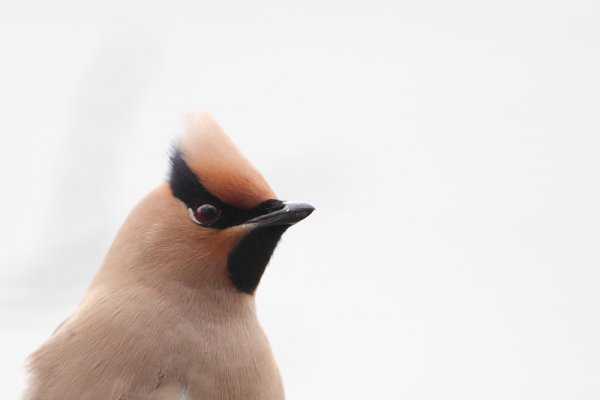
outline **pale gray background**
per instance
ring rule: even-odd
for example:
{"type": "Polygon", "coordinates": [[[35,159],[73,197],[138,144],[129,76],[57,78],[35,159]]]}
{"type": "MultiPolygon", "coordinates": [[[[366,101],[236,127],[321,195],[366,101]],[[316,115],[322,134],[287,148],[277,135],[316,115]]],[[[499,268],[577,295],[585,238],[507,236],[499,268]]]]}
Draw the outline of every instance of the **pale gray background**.
{"type": "Polygon", "coordinates": [[[200,108],[211,111],[283,198],[313,202],[318,211],[285,235],[258,292],[259,314],[272,343],[290,399],[600,399],[600,250],[600,77],[600,3],[596,1],[498,1],[176,2],[120,1],[82,2],[0,0],[0,6],[0,161],[2,201],[0,209],[0,382],[3,399],[18,398],[24,384],[22,362],[75,307],[122,221],[136,202],[166,176],[168,148],[181,131],[183,114],[200,108]]]}

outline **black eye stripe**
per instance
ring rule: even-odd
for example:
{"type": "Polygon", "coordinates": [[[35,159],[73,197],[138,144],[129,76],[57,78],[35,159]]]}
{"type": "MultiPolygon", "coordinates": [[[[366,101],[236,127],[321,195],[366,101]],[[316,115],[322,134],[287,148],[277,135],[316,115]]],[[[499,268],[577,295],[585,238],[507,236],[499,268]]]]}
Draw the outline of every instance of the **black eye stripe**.
{"type": "Polygon", "coordinates": [[[200,180],[183,159],[180,151],[176,148],[171,158],[171,171],[169,179],[170,188],[174,196],[181,200],[191,211],[195,213],[198,207],[205,203],[209,203],[220,209],[220,216],[214,223],[210,224],[210,228],[222,229],[240,224],[257,216],[282,208],[283,204],[280,200],[272,199],[264,202],[252,209],[244,209],[236,207],[222,201],[208,191],[202,184],[200,180]]]}

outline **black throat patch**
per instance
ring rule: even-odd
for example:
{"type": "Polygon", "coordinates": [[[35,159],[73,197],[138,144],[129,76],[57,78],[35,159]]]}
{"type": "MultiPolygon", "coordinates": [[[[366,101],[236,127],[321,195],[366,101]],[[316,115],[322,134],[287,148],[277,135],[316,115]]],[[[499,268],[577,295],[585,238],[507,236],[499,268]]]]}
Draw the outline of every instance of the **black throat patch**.
{"type": "Polygon", "coordinates": [[[271,227],[257,228],[245,236],[240,241],[230,254],[228,258],[228,273],[231,280],[237,289],[243,292],[251,294],[254,292],[258,285],[266,267],[282,235],[289,226],[273,226],[271,227]]]}

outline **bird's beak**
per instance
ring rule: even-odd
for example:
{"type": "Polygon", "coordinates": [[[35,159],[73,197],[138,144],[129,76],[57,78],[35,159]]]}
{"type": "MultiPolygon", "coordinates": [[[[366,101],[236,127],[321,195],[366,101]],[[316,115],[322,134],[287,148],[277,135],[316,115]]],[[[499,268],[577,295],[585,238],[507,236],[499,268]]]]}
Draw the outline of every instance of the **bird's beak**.
{"type": "Polygon", "coordinates": [[[315,208],[309,204],[298,202],[283,202],[283,207],[277,210],[259,216],[247,221],[247,224],[255,224],[261,226],[269,226],[292,225],[306,218],[313,212],[315,208]]]}

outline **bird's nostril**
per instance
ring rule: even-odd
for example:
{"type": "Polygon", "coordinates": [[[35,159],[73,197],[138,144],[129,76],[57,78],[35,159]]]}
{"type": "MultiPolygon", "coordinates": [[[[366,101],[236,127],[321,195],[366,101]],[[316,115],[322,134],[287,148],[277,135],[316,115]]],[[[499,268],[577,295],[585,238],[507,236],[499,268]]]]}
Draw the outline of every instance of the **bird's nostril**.
{"type": "Polygon", "coordinates": [[[284,206],[284,202],[280,200],[273,199],[265,201],[264,206],[263,206],[265,211],[276,211],[282,209],[284,206]]]}

